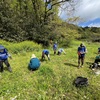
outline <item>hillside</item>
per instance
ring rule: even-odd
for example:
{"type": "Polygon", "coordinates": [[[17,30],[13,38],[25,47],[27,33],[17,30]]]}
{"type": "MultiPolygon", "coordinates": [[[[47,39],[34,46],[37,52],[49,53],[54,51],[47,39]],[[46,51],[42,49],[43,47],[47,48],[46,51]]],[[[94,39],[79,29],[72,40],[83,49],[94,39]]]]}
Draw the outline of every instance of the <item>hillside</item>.
{"type": "Polygon", "coordinates": [[[78,69],[77,66],[77,48],[81,42],[82,41],[72,41],[70,47],[66,48],[64,48],[66,52],[66,55],[62,54],[61,56],[55,55],[53,55],[53,52],[52,47],[49,47],[51,59],[50,61],[46,60],[41,62],[41,66],[40,67],[37,71],[31,72],[27,69],[28,64],[31,56],[34,52],[39,59],[41,58],[41,52],[43,49],[41,46],[35,43],[27,41],[25,41],[22,43],[11,43],[3,41],[0,41],[0,44],[2,44],[7,47],[12,56],[13,60],[9,59],[9,61],[13,70],[13,72],[11,73],[9,73],[5,66],[5,68],[3,73],[0,73],[0,100],[99,100],[100,98],[100,75],[95,75],[94,73],[90,68],[89,70],[89,65],[94,61],[94,57],[95,57],[97,53],[97,49],[100,45],[99,43],[97,43],[85,42],[88,52],[86,55],[85,64],[83,68],[78,69]],[[74,86],[73,85],[73,80],[78,76],[83,76],[88,78],[89,80],[89,86],[81,88],[77,88],[74,86]]]}
{"type": "MultiPolygon", "coordinates": [[[[68,2],[72,1],[70,0],[61,0],[59,3],[59,0],[50,0],[48,3],[48,0],[46,0],[46,2],[43,1],[45,0],[27,0],[29,1],[21,0],[4,0],[0,1],[0,23],[0,39],[1,39],[12,42],[20,42],[29,40],[30,41],[34,41],[40,44],[42,44],[47,46],[51,45],[49,43],[50,40],[55,41],[59,41],[59,43],[63,42],[63,44],[61,45],[65,46],[67,42],[68,46],[67,44],[68,47],[70,43],[70,40],[76,39],[80,40],[95,41],[100,41],[100,28],[94,27],[84,27],[86,28],[79,27],[75,25],[69,24],[71,20],[67,21],[67,22],[62,20],[58,15],[59,11],[59,7],[61,3],[68,2]],[[50,9],[46,6],[49,4],[52,4],[50,9]]],[[[73,20],[76,18],[70,18],[73,20]]],[[[74,21],[77,21],[77,17],[76,20],[74,21]]],[[[72,7],[73,9],[73,6],[72,7]]],[[[67,11],[67,8],[66,9],[67,11]]]]}

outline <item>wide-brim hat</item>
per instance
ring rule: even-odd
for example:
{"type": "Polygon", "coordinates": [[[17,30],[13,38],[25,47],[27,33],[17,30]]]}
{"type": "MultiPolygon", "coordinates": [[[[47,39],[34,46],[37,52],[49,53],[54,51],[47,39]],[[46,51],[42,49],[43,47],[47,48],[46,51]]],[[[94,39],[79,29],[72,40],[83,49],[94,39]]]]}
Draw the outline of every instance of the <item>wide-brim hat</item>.
{"type": "Polygon", "coordinates": [[[32,54],[31,58],[36,58],[35,54],[32,54]]]}

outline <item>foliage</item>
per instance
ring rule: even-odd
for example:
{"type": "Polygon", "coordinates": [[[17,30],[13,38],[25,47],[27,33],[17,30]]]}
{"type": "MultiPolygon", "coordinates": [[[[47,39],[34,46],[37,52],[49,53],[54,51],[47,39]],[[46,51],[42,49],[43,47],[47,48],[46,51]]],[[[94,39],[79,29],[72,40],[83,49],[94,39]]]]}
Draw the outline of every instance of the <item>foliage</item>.
{"type": "MultiPolygon", "coordinates": [[[[60,3],[62,2],[66,2],[66,0],[62,0],[63,1],[58,2],[57,0],[50,2],[52,1],[48,2],[51,3],[52,8],[50,9],[46,6],[47,2],[45,2],[41,0],[31,0],[25,1],[27,0],[21,1],[23,0],[9,0],[7,1],[4,0],[0,1],[0,16],[1,14],[0,23],[0,39],[2,39],[13,42],[20,42],[26,40],[30,40],[35,41],[44,45],[48,46],[49,45],[49,41],[53,36],[53,40],[55,40],[57,36],[55,35],[58,33],[53,33],[53,30],[50,29],[54,29],[52,23],[54,22],[55,24],[59,22],[60,20],[58,16],[58,8],[60,3]]],[[[69,0],[67,0],[67,1],[71,1],[69,0]]]]}
{"type": "MultiPolygon", "coordinates": [[[[50,44],[50,40],[55,41],[59,41],[59,44],[61,44],[65,46],[67,46],[72,42],[69,40],[78,39],[84,39],[90,41],[100,41],[100,33],[99,35],[100,29],[95,27],[91,28],[86,27],[84,28],[78,27],[72,24],[68,24],[68,23],[61,20],[58,16],[58,9],[61,3],[68,2],[72,0],[53,0],[48,2],[48,0],[26,0],[1,0],[0,3],[0,39],[1,39],[12,42],[21,42],[27,40],[35,41],[36,42],[40,44],[43,44],[43,46],[49,46],[50,44]],[[48,4],[52,5],[51,6],[51,8],[48,8],[48,4]]],[[[75,17],[69,20],[77,21],[80,18],[75,17]]]]}
{"type": "Polygon", "coordinates": [[[80,39],[84,39],[88,41],[96,42],[100,42],[100,36],[99,31],[100,33],[100,28],[90,27],[84,27],[86,28],[82,28],[78,31],[82,34],[81,35],[80,39]]]}

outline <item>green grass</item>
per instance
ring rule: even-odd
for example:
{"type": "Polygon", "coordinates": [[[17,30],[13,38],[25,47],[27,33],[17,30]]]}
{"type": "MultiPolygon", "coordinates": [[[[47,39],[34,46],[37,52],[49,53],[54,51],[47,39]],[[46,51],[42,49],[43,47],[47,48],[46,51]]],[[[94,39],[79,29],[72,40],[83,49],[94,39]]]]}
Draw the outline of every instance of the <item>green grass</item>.
{"type": "Polygon", "coordinates": [[[41,58],[41,53],[43,49],[40,45],[39,48],[36,43],[35,45],[38,47],[38,50],[37,49],[33,49],[28,51],[25,49],[24,49],[22,45],[26,48],[27,44],[31,44],[28,48],[36,47],[33,44],[28,41],[23,43],[18,44],[14,43],[16,44],[6,42],[2,41],[4,42],[0,42],[1,45],[1,43],[5,45],[12,54],[12,61],[10,58],[9,61],[10,63],[13,71],[12,73],[8,72],[8,71],[5,66],[5,69],[3,73],[0,73],[0,100],[13,100],[11,99],[18,100],[100,100],[100,75],[95,75],[93,71],[89,69],[89,65],[93,62],[95,57],[97,54],[97,49],[100,45],[99,43],[89,43],[85,42],[88,52],[86,55],[85,63],[83,68],[78,69],[77,66],[77,48],[81,42],[82,41],[74,41],[72,42],[70,47],[69,48],[65,48],[66,54],[67,55],[62,54],[61,56],[55,55],[53,55],[53,51],[51,47],[50,49],[51,59],[49,62],[47,59],[43,62],[41,62],[41,66],[40,67],[37,71],[31,72],[27,69],[28,64],[31,56],[33,52],[40,60],[41,58]],[[86,77],[89,79],[89,86],[80,88],[75,88],[77,87],[73,86],[73,81],[77,76],[81,76],[86,77]],[[17,48],[22,48],[19,50],[23,51],[23,52],[16,53],[12,51],[15,51],[14,46],[18,51],[19,49],[17,48]],[[12,47],[14,49],[9,49],[12,47]]]}

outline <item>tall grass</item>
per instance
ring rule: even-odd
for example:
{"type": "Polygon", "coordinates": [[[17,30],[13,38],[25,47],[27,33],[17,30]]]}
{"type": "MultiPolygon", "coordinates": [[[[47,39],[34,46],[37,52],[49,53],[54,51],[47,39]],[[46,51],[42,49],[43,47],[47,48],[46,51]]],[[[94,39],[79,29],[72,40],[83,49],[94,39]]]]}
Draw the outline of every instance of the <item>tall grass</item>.
{"type": "Polygon", "coordinates": [[[16,54],[25,52],[38,51],[40,51],[38,50],[42,48],[42,46],[34,42],[30,41],[26,41],[18,43],[11,43],[4,41],[0,41],[0,44],[5,46],[10,52],[16,54]]]}
{"type": "MultiPolygon", "coordinates": [[[[30,50],[28,53],[26,48],[28,46],[25,44],[28,44],[34,48],[36,47],[32,44],[34,44],[33,42],[25,41],[26,42],[16,44],[10,43],[2,42],[2,45],[6,46],[10,52],[14,52],[12,54],[13,58],[11,61],[9,58],[9,61],[13,70],[12,74],[11,72],[10,74],[4,65],[5,68],[3,73],[0,73],[0,100],[100,100],[100,75],[97,76],[90,68],[89,70],[89,65],[93,62],[95,57],[97,54],[97,49],[100,45],[99,43],[89,43],[85,42],[88,52],[86,55],[84,67],[79,69],[77,67],[77,48],[81,42],[82,41],[73,41],[71,42],[71,46],[68,48],[64,48],[66,52],[66,55],[62,54],[61,56],[55,55],[54,56],[52,48],[49,48],[50,52],[51,59],[49,62],[46,58],[46,60],[41,62],[41,66],[40,67],[37,71],[31,72],[27,69],[28,64],[30,59],[31,54],[34,52],[39,59],[41,59],[41,53],[43,48],[37,44],[35,44],[38,49],[36,49],[33,51],[30,50]],[[76,88],[73,84],[73,80],[78,76],[80,76],[87,77],[89,81],[89,86],[80,88],[76,88]],[[19,51],[21,53],[14,54],[15,49],[11,49],[10,47],[18,49],[19,51]],[[24,56],[23,54],[20,50],[22,51],[25,50],[24,56]],[[19,48],[20,48],[22,49],[19,50],[19,48]]],[[[1,45],[1,40],[0,43],[1,45]]]]}

